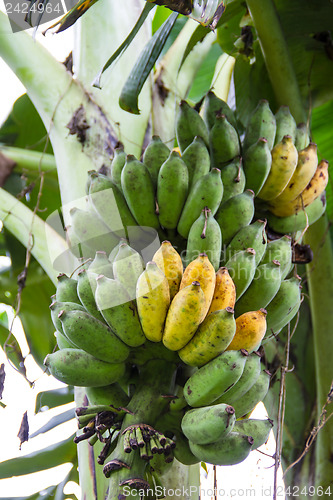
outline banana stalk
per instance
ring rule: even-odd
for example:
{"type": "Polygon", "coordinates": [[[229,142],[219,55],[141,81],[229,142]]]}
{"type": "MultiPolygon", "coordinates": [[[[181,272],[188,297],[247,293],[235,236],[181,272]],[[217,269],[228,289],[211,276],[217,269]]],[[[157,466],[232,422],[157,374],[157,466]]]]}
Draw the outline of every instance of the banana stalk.
{"type": "Polygon", "coordinates": [[[38,151],[33,151],[21,148],[2,145],[0,147],[0,155],[2,154],[6,157],[16,163],[15,168],[20,170],[25,169],[23,170],[36,173],[40,170],[46,172],[56,172],[56,164],[54,156],[52,154],[42,153],[38,151]]]}

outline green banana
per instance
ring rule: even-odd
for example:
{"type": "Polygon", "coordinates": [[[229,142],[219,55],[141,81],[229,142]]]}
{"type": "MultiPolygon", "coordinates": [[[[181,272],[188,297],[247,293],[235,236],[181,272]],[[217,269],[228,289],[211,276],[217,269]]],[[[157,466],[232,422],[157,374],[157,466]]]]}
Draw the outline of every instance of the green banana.
{"type": "Polygon", "coordinates": [[[208,130],[211,130],[214,125],[216,121],[216,114],[224,114],[228,120],[231,125],[237,130],[237,125],[234,113],[230,108],[227,103],[215,95],[214,91],[209,91],[206,95],[204,100],[203,107],[203,118],[207,126],[208,130]]]}
{"type": "Polygon", "coordinates": [[[208,131],[205,123],[197,111],[193,108],[184,100],[182,100],[179,105],[179,110],[176,121],[176,137],[178,145],[182,154],[189,145],[190,145],[196,136],[200,136],[208,147],[209,142],[208,131]]]}
{"type": "Polygon", "coordinates": [[[222,245],[222,236],[220,227],[208,208],[204,208],[204,209],[199,217],[192,225],[189,232],[188,237],[185,261],[185,266],[197,258],[200,253],[205,253],[208,257],[216,272],[219,269],[222,245]]]}
{"type": "Polygon", "coordinates": [[[135,219],[140,226],[145,226],[157,229],[160,227],[156,211],[154,186],[148,170],[144,164],[139,161],[132,155],[127,155],[126,162],[121,175],[122,190],[128,205],[135,219]]]}
{"type": "Polygon", "coordinates": [[[132,227],[137,225],[137,224],[130,210],[122,193],[109,177],[91,171],[90,174],[92,179],[89,190],[89,200],[94,209],[103,222],[107,225],[113,233],[119,237],[127,237],[127,226],[132,227]]]}
{"type": "Polygon", "coordinates": [[[63,349],[73,348],[77,348],[77,346],[67,339],[67,338],[64,334],[57,330],[55,333],[57,344],[60,350],[63,349]]]}
{"type": "Polygon", "coordinates": [[[86,387],[86,394],[88,398],[89,405],[111,405],[116,408],[123,407],[127,405],[129,401],[129,397],[123,390],[118,383],[114,383],[106,386],[96,387],[86,387]]]}
{"type": "Polygon", "coordinates": [[[248,248],[248,249],[237,252],[229,259],[225,265],[229,272],[230,276],[234,283],[236,288],[236,296],[237,300],[242,296],[250,285],[253,279],[256,270],[255,251],[253,248],[248,248]]]}
{"type": "Polygon", "coordinates": [[[240,155],[240,144],[237,130],[230,124],[225,115],[216,115],[216,120],[214,125],[210,131],[209,138],[210,153],[212,166],[216,168],[223,168],[224,165],[240,155]]]}
{"type": "Polygon", "coordinates": [[[164,162],[169,158],[170,152],[169,148],[162,142],[159,136],[154,135],[151,140],[144,152],[142,162],[146,167],[150,175],[155,191],[157,186],[157,181],[160,168],[164,162]]]}
{"type": "Polygon", "coordinates": [[[203,406],[212,404],[215,400],[230,389],[238,381],[242,374],[248,354],[244,349],[240,351],[226,351],[200,368],[192,374],[185,384],[184,389],[184,396],[188,404],[193,407],[203,406]]]}
{"type": "Polygon", "coordinates": [[[240,398],[236,400],[232,404],[235,410],[236,419],[246,415],[253,410],[258,403],[263,400],[268,391],[270,382],[271,374],[266,370],[262,370],[259,376],[256,381],[246,393],[240,398]]]}
{"type": "Polygon", "coordinates": [[[306,124],[304,123],[299,123],[297,126],[296,130],[295,145],[298,151],[301,151],[307,147],[310,143],[310,138],[308,132],[308,128],[306,124]]]}
{"type": "Polygon", "coordinates": [[[270,433],[273,427],[273,421],[268,418],[266,419],[248,419],[236,420],[233,431],[238,432],[242,434],[250,435],[254,440],[252,447],[252,451],[258,448],[267,442],[270,433]]]}
{"type": "Polygon", "coordinates": [[[273,148],[276,131],[276,119],[270,108],[267,100],[260,100],[257,106],[251,115],[247,124],[243,144],[243,153],[252,145],[257,142],[259,138],[266,138],[269,150],[273,148]]]}
{"type": "Polygon", "coordinates": [[[271,302],[266,306],[267,314],[267,333],[277,332],[283,328],[297,314],[301,301],[301,288],[300,284],[301,278],[298,276],[293,276],[292,278],[284,280],[281,283],[280,289],[271,302]]]}
{"type": "Polygon", "coordinates": [[[121,173],[126,161],[126,154],[124,150],[123,146],[120,146],[114,150],[114,155],[112,159],[111,166],[111,179],[116,186],[120,191],[122,191],[121,182],[121,173]]]}
{"type": "Polygon", "coordinates": [[[162,227],[169,229],[175,229],[177,226],[187,196],[189,179],[188,178],[188,170],[186,164],[180,157],[178,152],[172,151],[165,162],[162,165],[159,171],[157,181],[157,194],[158,218],[162,227]]]}
{"type": "Polygon", "coordinates": [[[279,109],[275,115],[276,121],[276,132],[274,144],[275,145],[281,141],[283,137],[287,135],[291,136],[294,143],[296,138],[296,124],[295,120],[290,111],[288,106],[283,105],[279,109]]]}
{"type": "Polygon", "coordinates": [[[97,285],[95,296],[96,304],[104,319],[114,333],[128,346],[135,347],[142,345],[146,339],[143,333],[139,319],[135,302],[136,301],[130,300],[129,296],[122,284],[116,280],[110,279],[104,276],[99,276],[96,281],[97,285]]]}
{"type": "Polygon", "coordinates": [[[179,356],[184,363],[193,366],[202,366],[222,353],[230,343],[236,331],[236,325],[234,317],[234,310],[230,307],[210,313],[199,326],[193,338],[182,349],[178,351],[179,356]]]}
{"type": "Polygon", "coordinates": [[[266,225],[268,221],[259,219],[253,223],[240,229],[233,238],[229,244],[226,249],[226,255],[228,259],[232,258],[235,253],[248,248],[253,248],[255,251],[255,258],[256,266],[259,264],[266,250],[267,244],[267,238],[265,230],[266,225]]]}
{"type": "Polygon", "coordinates": [[[271,168],[272,160],[271,152],[268,146],[267,139],[260,137],[257,142],[251,145],[245,152],[243,160],[243,166],[246,178],[246,188],[252,189],[256,196],[263,186],[269,174],[271,168]]]}
{"type": "Polygon", "coordinates": [[[204,462],[216,465],[232,465],[240,463],[246,459],[252,449],[253,441],[253,437],[232,431],[223,439],[214,443],[203,445],[195,444],[190,441],[189,443],[191,452],[200,460],[204,462]]]}
{"type": "Polygon", "coordinates": [[[125,369],[125,363],[117,363],[111,364],[97,359],[81,349],[73,349],[69,348],[60,350],[46,356],[44,364],[55,378],[66,384],[75,386],[92,387],[105,386],[105,384],[111,384],[117,381],[123,376],[125,369]]]}
{"type": "Polygon", "coordinates": [[[119,281],[123,285],[127,292],[130,299],[136,299],[136,286],[138,278],[144,270],[144,263],[140,254],[126,243],[120,244],[118,252],[115,257],[113,263],[113,272],[115,279],[119,281]]]}
{"type": "Polygon", "coordinates": [[[62,325],[60,319],[58,318],[58,314],[63,310],[69,311],[71,310],[75,310],[86,311],[86,309],[80,304],[72,302],[66,301],[61,302],[63,301],[54,300],[50,305],[49,307],[51,311],[51,319],[53,323],[56,330],[63,334],[64,334],[62,327],[62,325]]]}
{"type": "Polygon", "coordinates": [[[221,177],[224,188],[223,193],[222,203],[224,203],[232,197],[242,193],[244,191],[245,187],[246,180],[242,164],[241,158],[235,160],[227,165],[225,165],[221,171],[221,177]]]}
{"type": "Polygon", "coordinates": [[[94,274],[96,277],[101,274],[109,278],[113,278],[113,267],[112,262],[108,259],[107,254],[103,251],[97,251],[94,258],[87,269],[88,269],[88,274],[90,275],[94,274]]]}
{"type": "Polygon", "coordinates": [[[325,192],[317,198],[309,205],[305,209],[300,211],[293,215],[285,217],[279,217],[272,214],[268,214],[268,223],[270,228],[274,231],[282,234],[289,233],[293,233],[304,230],[318,220],[323,214],[326,208],[326,195],[325,192]]]}
{"type": "Polygon", "coordinates": [[[235,315],[237,317],[248,311],[256,311],[267,306],[278,292],[281,282],[281,273],[279,261],[275,260],[266,264],[262,264],[257,267],[254,277],[250,285],[246,291],[235,305],[235,315]]]}
{"type": "Polygon", "coordinates": [[[261,355],[255,351],[249,355],[245,363],[244,369],[242,374],[237,383],[232,386],[227,392],[214,401],[213,405],[217,404],[224,403],[231,405],[236,401],[242,397],[254,384],[257,380],[261,372],[261,355]]]}
{"type": "Polygon", "coordinates": [[[189,194],[178,223],[177,229],[180,235],[187,239],[191,227],[194,222],[200,215],[202,210],[207,206],[211,211],[212,215],[215,214],[221,202],[223,194],[223,186],[221,178],[221,172],[219,169],[213,168],[209,173],[199,178],[189,194]]]}
{"type": "Polygon", "coordinates": [[[59,302],[71,302],[82,305],[81,304],[80,300],[77,294],[77,280],[69,277],[66,274],[62,273],[57,276],[57,280],[56,299],[59,302]]]}
{"type": "Polygon", "coordinates": [[[282,237],[274,240],[269,241],[266,248],[266,251],[261,261],[261,265],[270,263],[275,260],[280,261],[281,279],[283,281],[289,272],[292,261],[292,240],[287,234],[282,237]]]}
{"type": "Polygon", "coordinates": [[[196,444],[210,444],[225,438],[233,429],[235,422],[235,413],[232,406],[222,403],[222,404],[192,409],[186,412],[181,422],[182,431],[189,441],[196,444]]]}
{"type": "Polygon", "coordinates": [[[192,465],[198,463],[200,460],[192,453],[190,449],[188,440],[186,438],[181,432],[177,432],[175,435],[176,448],[174,450],[174,455],[177,460],[181,463],[185,465],[192,465]]]}
{"type": "Polygon", "coordinates": [[[60,311],[58,316],[62,324],[63,331],[68,339],[80,348],[100,360],[111,363],[118,363],[126,360],[129,354],[129,349],[110,329],[105,323],[98,320],[86,312],[77,311],[60,311]]]}
{"type": "Polygon", "coordinates": [[[104,250],[108,254],[117,243],[119,238],[111,232],[109,227],[94,213],[90,211],[84,210],[75,207],[70,210],[71,222],[72,227],[75,234],[79,240],[93,250],[94,252],[104,250]]]}
{"type": "Polygon", "coordinates": [[[72,225],[65,226],[65,236],[70,252],[76,257],[85,259],[89,258],[93,258],[95,254],[94,250],[93,250],[83,242],[81,242],[80,238],[75,234],[72,225]]]}
{"type": "Polygon", "coordinates": [[[232,239],[240,229],[250,224],[254,215],[254,192],[249,189],[237,195],[230,198],[225,202],[223,201],[215,215],[215,218],[219,225],[221,230],[224,246],[228,245],[232,239]]]}
{"type": "Polygon", "coordinates": [[[103,318],[97,308],[94,295],[95,295],[96,283],[96,277],[95,273],[89,273],[84,269],[78,272],[78,277],[77,292],[79,297],[82,304],[85,308],[87,312],[99,320],[103,322],[103,318]]]}
{"type": "Polygon", "coordinates": [[[208,174],[210,170],[210,156],[207,148],[204,141],[201,137],[195,137],[191,144],[186,148],[182,155],[182,159],[185,163],[187,167],[188,171],[188,176],[189,180],[188,185],[188,192],[190,192],[191,188],[195,185],[198,179],[204,175],[208,174]]]}

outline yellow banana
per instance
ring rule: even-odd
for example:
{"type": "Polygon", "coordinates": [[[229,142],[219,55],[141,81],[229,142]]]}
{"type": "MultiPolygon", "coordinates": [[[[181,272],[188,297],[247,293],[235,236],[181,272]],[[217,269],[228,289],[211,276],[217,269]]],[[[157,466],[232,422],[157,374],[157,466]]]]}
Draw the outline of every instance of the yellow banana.
{"type": "Polygon", "coordinates": [[[208,312],[208,316],[212,312],[224,309],[228,307],[233,308],[235,307],[236,297],[236,290],[235,285],[226,267],[221,267],[216,273],[216,279],[214,292],[210,307],[208,312]]]}
{"type": "Polygon", "coordinates": [[[308,146],[298,153],[298,160],[296,168],[287,186],[278,197],[274,200],[274,204],[292,201],[305,189],[315,173],[318,165],[317,146],[315,143],[310,143],[308,146]]]}
{"type": "Polygon", "coordinates": [[[236,332],[231,342],[228,346],[226,350],[236,350],[245,349],[250,353],[253,351],[258,349],[263,338],[266,332],[267,325],[266,324],[266,318],[267,312],[264,308],[257,311],[250,311],[243,314],[236,319],[236,332]]]}
{"type": "Polygon", "coordinates": [[[182,261],[180,256],[176,250],[169,241],[163,241],[160,247],[154,255],[152,260],[156,263],[158,267],[165,275],[167,279],[169,284],[170,294],[170,299],[171,301],[178,291],[183,273],[183,266],[182,261]]]}
{"type": "Polygon", "coordinates": [[[270,211],[275,215],[281,217],[287,217],[297,213],[303,210],[307,207],[324,192],[328,182],[328,168],[329,164],[326,160],[322,160],[319,164],[312,178],[306,187],[297,198],[288,203],[284,202],[280,204],[276,199],[270,206],[270,211]]]}
{"type": "Polygon", "coordinates": [[[159,343],[162,339],[163,330],[166,317],[170,302],[169,284],[167,279],[162,271],[157,266],[155,262],[148,262],[145,271],[139,276],[136,289],[137,308],[143,332],[148,340],[159,343]]]}
{"type": "Polygon", "coordinates": [[[195,333],[202,319],[206,306],[206,301],[204,293],[198,281],[193,281],[193,283],[183,288],[177,293],[172,302],[168,311],[162,340],[164,345],[170,350],[175,351],[184,347],[191,339],[195,333]]]}
{"type": "Polygon", "coordinates": [[[257,196],[264,200],[271,200],[280,195],[287,185],[295,171],[298,159],[298,153],[291,137],[287,135],[283,137],[282,141],[277,144],[271,151],[272,157],[272,163],[270,172],[262,188],[259,192],[257,196]]]}
{"type": "Polygon", "coordinates": [[[184,272],[180,285],[180,290],[188,286],[195,281],[199,282],[205,297],[206,304],[202,314],[203,314],[201,320],[204,319],[210,307],[214,292],[216,279],[215,270],[213,266],[210,262],[208,257],[205,253],[201,253],[196,259],[189,263],[184,272]]]}

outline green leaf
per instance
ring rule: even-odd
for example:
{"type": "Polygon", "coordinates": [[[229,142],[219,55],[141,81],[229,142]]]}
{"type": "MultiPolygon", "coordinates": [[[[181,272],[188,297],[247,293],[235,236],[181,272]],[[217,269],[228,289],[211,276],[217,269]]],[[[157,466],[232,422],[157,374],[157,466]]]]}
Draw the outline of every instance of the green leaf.
{"type": "Polygon", "coordinates": [[[48,422],[33,433],[29,435],[29,438],[33,438],[42,433],[44,433],[54,428],[63,423],[75,418],[75,412],[74,408],[69,410],[65,411],[51,418],[48,422]]]}
{"type": "Polygon", "coordinates": [[[140,55],[127,80],[126,81],[119,98],[119,106],[123,109],[134,114],[140,114],[138,106],[138,98],[142,88],[148,76],[161,52],[164,45],[175,23],[178,16],[178,13],[173,12],[149,41],[140,55]]]}
{"type": "Polygon", "coordinates": [[[16,339],[12,333],[11,335],[9,330],[0,323],[0,344],[4,350],[7,357],[16,369],[26,378],[26,370],[24,364],[24,359],[19,345],[16,339]]]}
{"type": "Polygon", "coordinates": [[[41,450],[36,451],[25,456],[11,459],[0,463],[0,479],[8,478],[14,476],[19,476],[24,475],[58,466],[68,462],[73,463],[75,462],[76,452],[76,444],[73,442],[74,434],[70,438],[50,446],[41,450]]]}
{"type": "Polygon", "coordinates": [[[221,49],[218,44],[213,44],[209,52],[203,62],[194,80],[189,93],[188,98],[195,103],[201,100],[207,92],[207,90],[210,86],[214,74],[216,62],[221,55],[222,54],[221,49]]]}
{"type": "Polygon", "coordinates": [[[74,389],[71,385],[63,388],[45,391],[38,393],[36,399],[35,409],[35,413],[40,412],[42,408],[46,407],[49,409],[69,403],[74,400],[74,389]]]}

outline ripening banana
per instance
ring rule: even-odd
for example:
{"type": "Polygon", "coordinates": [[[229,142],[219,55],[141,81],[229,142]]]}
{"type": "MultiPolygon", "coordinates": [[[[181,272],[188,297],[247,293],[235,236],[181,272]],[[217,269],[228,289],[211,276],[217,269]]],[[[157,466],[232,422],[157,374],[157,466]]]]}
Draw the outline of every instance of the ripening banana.
{"type": "Polygon", "coordinates": [[[244,369],[242,374],[238,381],[224,394],[214,401],[214,405],[216,404],[225,403],[233,405],[234,401],[239,399],[252,387],[259,377],[261,370],[261,357],[259,353],[255,351],[249,355],[245,363],[244,369]]]}
{"type": "Polygon", "coordinates": [[[281,268],[279,261],[274,260],[271,262],[258,266],[251,284],[236,304],[235,309],[235,313],[236,317],[240,316],[248,311],[256,311],[267,306],[278,292],[281,282],[281,268]]]}
{"type": "Polygon", "coordinates": [[[216,278],[214,291],[212,300],[208,311],[208,315],[213,312],[221,310],[229,307],[230,308],[234,309],[236,300],[236,288],[234,283],[226,267],[221,267],[216,273],[216,278]]]}
{"type": "Polygon", "coordinates": [[[159,171],[161,166],[168,158],[170,154],[170,151],[166,144],[164,144],[161,140],[159,136],[154,135],[151,140],[144,152],[142,162],[147,168],[153,183],[154,189],[156,190],[159,171]]]}
{"type": "Polygon", "coordinates": [[[271,302],[266,306],[267,314],[267,333],[277,332],[285,326],[298,312],[301,302],[301,284],[300,286],[301,278],[298,276],[293,276],[292,278],[284,280],[281,283],[280,289],[271,302]]]}
{"type": "Polygon", "coordinates": [[[71,225],[67,225],[65,228],[65,237],[70,251],[75,257],[88,259],[89,258],[93,258],[96,252],[88,246],[83,242],[81,242],[80,238],[75,234],[73,229],[71,225]]]}
{"type": "Polygon", "coordinates": [[[98,387],[87,387],[86,392],[88,399],[90,405],[111,405],[116,408],[123,407],[127,405],[129,401],[129,397],[120,386],[117,382],[109,385],[98,387]]]}
{"type": "Polygon", "coordinates": [[[81,305],[80,300],[77,294],[77,280],[69,277],[65,273],[60,273],[57,278],[56,300],[59,302],[72,302],[81,305]]]}
{"type": "Polygon", "coordinates": [[[57,331],[63,334],[64,334],[62,327],[62,324],[58,316],[59,312],[63,310],[69,311],[74,310],[86,311],[86,310],[81,304],[70,302],[63,302],[55,300],[50,304],[50,306],[49,307],[51,311],[51,319],[57,331]]]}
{"type": "Polygon", "coordinates": [[[205,306],[203,310],[203,314],[202,319],[203,320],[207,313],[210,307],[214,292],[215,288],[216,276],[214,268],[209,259],[207,255],[203,253],[199,255],[196,259],[189,263],[184,272],[182,278],[180,285],[180,290],[188,286],[195,281],[199,282],[205,298],[205,306]]]}
{"type": "Polygon", "coordinates": [[[109,363],[97,359],[88,353],[81,349],[62,349],[46,356],[44,364],[55,378],[66,384],[75,386],[92,387],[104,386],[107,384],[111,384],[117,381],[125,374],[125,363],[109,363]]]}
{"type": "Polygon", "coordinates": [[[215,123],[216,119],[216,114],[224,114],[228,120],[231,125],[237,130],[237,123],[235,118],[234,113],[230,108],[227,103],[215,95],[214,91],[209,91],[206,95],[204,100],[203,107],[203,118],[207,126],[208,130],[211,130],[215,123]]]}
{"type": "Polygon", "coordinates": [[[136,297],[138,312],[143,332],[148,340],[155,342],[160,342],[162,338],[165,322],[170,303],[169,283],[164,273],[159,268],[155,262],[152,261],[147,263],[146,269],[138,278],[136,289],[136,297]]]}
{"type": "Polygon", "coordinates": [[[187,167],[188,171],[188,176],[189,180],[188,185],[188,192],[190,192],[191,188],[195,185],[199,178],[203,176],[208,174],[210,170],[210,156],[207,148],[204,141],[201,137],[195,137],[193,141],[185,150],[182,155],[182,159],[185,163],[187,167]]]}
{"type": "Polygon", "coordinates": [[[254,192],[248,189],[246,191],[230,198],[225,202],[221,204],[215,215],[215,218],[220,227],[223,239],[223,245],[228,245],[232,239],[240,229],[250,224],[254,215],[254,192]]]}
{"type": "Polygon", "coordinates": [[[122,189],[127,203],[137,223],[141,226],[145,226],[157,229],[160,227],[158,217],[156,213],[154,186],[148,170],[145,165],[138,160],[132,155],[127,155],[125,166],[123,168],[121,178],[122,189]]]}
{"type": "Polygon", "coordinates": [[[221,354],[200,368],[191,375],[185,384],[184,389],[184,396],[188,404],[193,407],[198,407],[212,404],[218,398],[232,388],[240,378],[243,372],[248,353],[244,350],[240,351],[226,351],[221,354]]]}
{"type": "Polygon", "coordinates": [[[88,273],[85,269],[79,270],[78,277],[77,292],[79,297],[82,304],[85,308],[87,312],[93,316],[103,322],[103,317],[97,308],[95,300],[96,278],[95,273],[88,273]]]}
{"type": "Polygon", "coordinates": [[[175,437],[176,447],[174,450],[174,455],[177,460],[181,463],[185,465],[192,465],[198,463],[199,459],[195,456],[193,454],[190,449],[188,439],[180,432],[176,432],[175,437]]]}
{"type": "Polygon", "coordinates": [[[240,155],[240,144],[237,130],[231,125],[224,114],[216,115],[216,121],[209,134],[209,139],[211,162],[213,167],[222,169],[224,165],[240,155]]]}
{"type": "Polygon", "coordinates": [[[184,100],[182,100],[179,105],[179,110],[176,121],[176,136],[178,145],[182,154],[189,145],[190,145],[196,136],[198,136],[202,138],[207,146],[209,145],[208,131],[205,123],[197,111],[193,108],[184,100]]]}
{"type": "Polygon", "coordinates": [[[194,281],[189,285],[184,287],[177,293],[171,303],[166,317],[165,326],[162,339],[164,346],[173,351],[177,351],[186,345],[191,339],[195,333],[205,313],[206,307],[206,300],[205,295],[198,281],[194,281]]]}
{"type": "Polygon", "coordinates": [[[267,326],[266,321],[266,316],[267,314],[265,309],[261,309],[257,311],[249,311],[236,318],[236,331],[232,340],[226,349],[227,350],[236,350],[245,349],[250,353],[258,349],[265,334],[267,326]]]}
{"type": "Polygon", "coordinates": [[[187,239],[191,227],[194,222],[200,215],[202,210],[207,206],[211,211],[214,216],[221,202],[223,194],[223,186],[221,178],[221,172],[219,169],[213,168],[209,173],[199,178],[195,185],[192,188],[188,196],[178,223],[177,229],[180,235],[187,239]]]}
{"type": "Polygon", "coordinates": [[[183,273],[183,266],[181,258],[179,254],[169,241],[163,241],[159,249],[155,253],[152,259],[157,265],[159,269],[163,272],[167,279],[169,284],[170,300],[171,302],[179,289],[179,288],[183,273]]]}
{"type": "Polygon", "coordinates": [[[266,138],[260,137],[257,142],[251,145],[246,151],[243,158],[243,166],[246,178],[246,188],[252,189],[256,195],[259,193],[265,182],[270,172],[272,161],[272,156],[266,138]]]}
{"type": "Polygon", "coordinates": [[[268,392],[271,376],[270,372],[266,370],[262,370],[259,376],[256,381],[246,393],[240,398],[236,400],[232,404],[235,410],[236,420],[252,411],[259,402],[263,400],[267,393],[268,392]]]}
{"type": "Polygon", "coordinates": [[[292,115],[288,106],[282,105],[280,107],[275,115],[276,121],[276,132],[274,144],[275,145],[281,141],[285,135],[289,135],[292,139],[295,144],[296,136],[296,123],[294,118],[292,115]]]}
{"type": "Polygon", "coordinates": [[[298,152],[298,162],[294,173],[286,187],[278,197],[274,200],[274,204],[278,205],[279,204],[287,203],[297,198],[307,186],[315,173],[318,165],[317,146],[315,143],[310,143],[306,148],[298,152]]]}
{"type": "Polygon", "coordinates": [[[122,193],[112,181],[110,178],[93,171],[90,172],[91,180],[92,178],[89,189],[89,201],[96,212],[103,222],[109,227],[113,234],[119,237],[127,237],[127,226],[132,227],[137,225],[137,224],[130,210],[122,193]]]}
{"type": "Polygon", "coordinates": [[[287,217],[278,217],[273,214],[269,214],[268,218],[269,222],[269,227],[274,231],[282,234],[289,233],[293,233],[304,230],[318,220],[322,216],[326,209],[326,196],[325,191],[309,205],[305,209],[287,217]]]}
{"type": "Polygon", "coordinates": [[[121,179],[121,173],[126,161],[126,153],[124,152],[124,148],[121,146],[115,149],[113,158],[111,164],[111,179],[118,189],[122,192],[121,179]]]}
{"type": "Polygon", "coordinates": [[[236,299],[238,300],[245,292],[250,285],[255,274],[256,267],[255,254],[255,250],[252,248],[247,248],[249,249],[239,251],[232,256],[227,262],[225,266],[227,268],[236,288],[236,299]]]}
{"type": "Polygon", "coordinates": [[[324,192],[328,182],[328,168],[329,164],[326,160],[322,160],[319,164],[313,176],[308,184],[296,199],[292,201],[283,201],[281,202],[277,199],[272,202],[269,206],[269,210],[275,215],[281,217],[287,217],[303,210],[307,207],[324,192]]]}
{"type": "Polygon", "coordinates": [[[225,438],[233,429],[235,422],[235,413],[232,406],[222,403],[222,404],[193,409],[186,411],[181,422],[181,429],[184,434],[192,443],[199,444],[204,444],[215,443],[215,442],[225,438]]]}
{"type": "Polygon", "coordinates": [[[234,427],[233,431],[249,435],[254,439],[252,450],[254,450],[258,448],[267,442],[271,431],[273,428],[273,421],[268,418],[266,419],[247,419],[237,420],[234,427]]]}
{"type": "Polygon", "coordinates": [[[109,227],[94,213],[92,211],[84,210],[75,207],[70,210],[71,224],[73,231],[79,240],[94,251],[94,255],[96,251],[104,250],[108,254],[118,241],[118,237],[112,233],[109,227]]]}
{"type": "Polygon", "coordinates": [[[112,262],[108,259],[107,254],[103,251],[97,251],[94,258],[89,265],[87,269],[88,274],[90,275],[94,274],[96,277],[101,274],[109,278],[114,278],[113,271],[113,267],[112,262]]]}
{"type": "Polygon", "coordinates": [[[276,120],[274,115],[270,109],[269,104],[267,100],[261,100],[253,112],[250,117],[246,128],[245,135],[243,143],[243,150],[244,152],[252,145],[257,142],[259,138],[266,138],[268,145],[270,151],[273,148],[276,131],[276,120]]]}
{"type": "Polygon", "coordinates": [[[158,216],[161,226],[168,229],[174,229],[176,228],[184,206],[187,197],[189,180],[188,170],[186,165],[177,152],[172,151],[165,162],[161,166],[158,174],[157,183],[157,194],[158,216]]]}
{"type": "Polygon", "coordinates": [[[245,188],[246,181],[243,167],[241,158],[237,159],[228,164],[229,165],[224,166],[221,172],[221,179],[224,187],[223,192],[222,203],[224,203],[231,198],[243,192],[245,188]]]}
{"type": "Polygon", "coordinates": [[[282,141],[275,145],[271,152],[272,156],[272,162],[270,172],[263,186],[257,195],[261,199],[268,201],[275,199],[281,194],[288,184],[296,168],[298,160],[298,153],[291,137],[287,135],[283,137],[282,141]]]}
{"type": "Polygon", "coordinates": [[[287,234],[282,237],[268,242],[265,253],[261,261],[260,265],[268,264],[271,262],[276,261],[280,262],[281,280],[284,280],[289,272],[291,266],[292,260],[292,240],[287,234]]]}
{"type": "Polygon", "coordinates": [[[113,272],[114,276],[124,287],[128,293],[130,299],[136,299],[136,287],[138,278],[144,270],[144,263],[140,254],[126,243],[120,244],[118,252],[113,261],[113,272]]]}
{"type": "Polygon", "coordinates": [[[77,346],[70,341],[65,335],[58,330],[55,333],[57,344],[60,350],[63,349],[77,348],[77,346]]]}
{"type": "Polygon", "coordinates": [[[127,345],[131,347],[136,347],[141,345],[145,342],[146,338],[143,333],[136,306],[135,301],[130,300],[129,296],[122,284],[116,280],[100,275],[96,281],[95,301],[98,309],[106,322],[114,333],[127,345]]]}
{"type": "Polygon", "coordinates": [[[298,151],[300,151],[304,149],[308,146],[310,142],[310,138],[308,132],[308,128],[306,124],[304,123],[300,123],[297,125],[296,132],[295,145],[298,151]]]}
{"type": "Polygon", "coordinates": [[[253,437],[232,431],[223,439],[214,443],[203,445],[195,444],[189,441],[190,448],[193,454],[201,461],[216,465],[235,465],[245,460],[252,449],[253,441],[253,437]]]}
{"type": "Polygon", "coordinates": [[[185,265],[187,265],[199,256],[199,254],[204,253],[207,255],[215,270],[219,269],[222,245],[222,236],[220,227],[218,223],[212,215],[210,210],[206,207],[202,212],[198,219],[192,224],[188,237],[187,244],[185,261],[185,265]]]}
{"type": "Polygon", "coordinates": [[[228,346],[234,337],[236,330],[236,323],[234,317],[234,312],[232,308],[228,307],[225,309],[219,310],[207,315],[205,319],[200,325],[192,338],[178,353],[181,360],[185,363],[191,366],[202,366],[222,353],[228,346]]]}
{"type": "Polygon", "coordinates": [[[259,264],[266,250],[267,244],[267,238],[265,230],[267,222],[268,221],[259,219],[248,226],[245,226],[238,231],[231,241],[227,247],[225,251],[225,258],[230,259],[238,252],[245,249],[249,248],[253,248],[255,251],[255,261],[257,266],[259,264]]]}
{"type": "Polygon", "coordinates": [[[77,310],[67,311],[62,310],[58,316],[62,324],[63,331],[67,338],[76,345],[98,359],[110,363],[118,363],[126,360],[129,354],[129,349],[113,332],[105,323],[98,320],[88,313],[77,310]]]}

